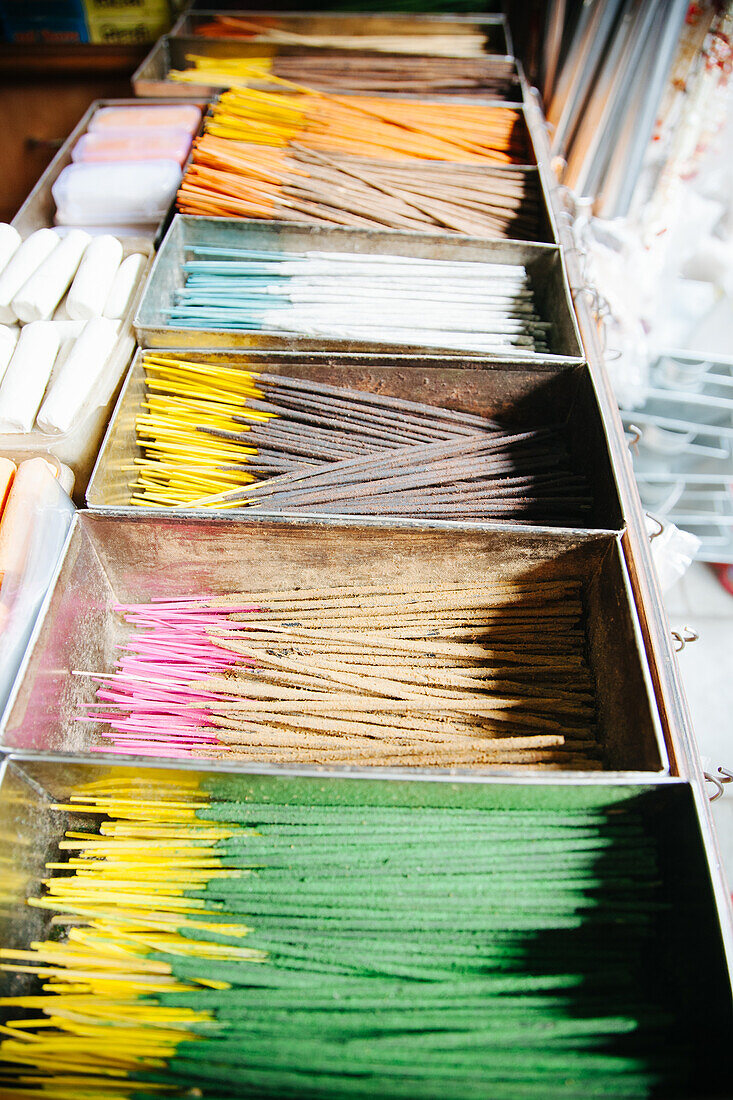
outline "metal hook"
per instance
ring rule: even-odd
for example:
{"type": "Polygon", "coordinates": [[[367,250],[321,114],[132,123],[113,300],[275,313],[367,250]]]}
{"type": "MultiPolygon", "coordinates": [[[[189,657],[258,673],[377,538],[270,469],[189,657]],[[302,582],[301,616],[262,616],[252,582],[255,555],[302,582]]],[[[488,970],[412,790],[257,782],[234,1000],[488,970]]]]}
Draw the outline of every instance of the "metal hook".
{"type": "Polygon", "coordinates": [[[733,782],[733,772],[729,769],[722,766],[717,767],[718,776],[714,776],[706,772],[703,773],[706,780],[714,784],[716,788],[715,793],[708,798],[711,802],[716,800],[724,794],[725,785],[733,782]]]}
{"type": "Polygon", "coordinates": [[[720,798],[724,793],[724,788],[722,783],[719,779],[707,772],[703,772],[704,778],[706,781],[712,783],[716,788],[715,793],[709,796],[709,801],[712,802],[720,798]]]}
{"type": "Polygon", "coordinates": [[[678,631],[671,631],[672,636],[678,644],[675,647],[675,652],[680,653],[687,645],[699,640],[699,633],[691,628],[686,626],[682,628],[682,632],[678,631]]]}
{"type": "Polygon", "coordinates": [[[646,511],[645,515],[652,523],[656,524],[658,529],[648,536],[650,542],[651,542],[662,534],[665,528],[665,524],[657,517],[646,511]]]}
{"type": "Polygon", "coordinates": [[[629,448],[633,451],[638,454],[637,444],[638,444],[642,437],[642,430],[636,425],[631,422],[628,426],[628,431],[632,438],[628,438],[625,434],[629,448]]]}

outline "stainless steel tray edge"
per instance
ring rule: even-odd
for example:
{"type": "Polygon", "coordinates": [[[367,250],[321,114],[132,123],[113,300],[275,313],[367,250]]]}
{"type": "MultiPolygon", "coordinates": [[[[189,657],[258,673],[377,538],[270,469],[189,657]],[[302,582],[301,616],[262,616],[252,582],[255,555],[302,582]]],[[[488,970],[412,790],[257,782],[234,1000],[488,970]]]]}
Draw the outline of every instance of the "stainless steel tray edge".
{"type": "MultiPolygon", "coordinates": [[[[604,363],[596,324],[590,312],[574,241],[565,217],[561,216],[563,208],[560,184],[549,185],[548,196],[556,212],[561,248],[589,367],[595,382],[608,434],[609,447],[624,505],[626,526],[622,542],[672,766],[675,773],[690,781],[708,856],[730,970],[733,975],[733,908],[730,889],[723,866],[705,785],[704,776],[657,575],[652,561],[642,507],[617,405],[604,363]]],[[[543,117],[536,92],[527,90],[525,97],[528,125],[534,137],[540,166],[550,175],[551,154],[543,117]]]]}

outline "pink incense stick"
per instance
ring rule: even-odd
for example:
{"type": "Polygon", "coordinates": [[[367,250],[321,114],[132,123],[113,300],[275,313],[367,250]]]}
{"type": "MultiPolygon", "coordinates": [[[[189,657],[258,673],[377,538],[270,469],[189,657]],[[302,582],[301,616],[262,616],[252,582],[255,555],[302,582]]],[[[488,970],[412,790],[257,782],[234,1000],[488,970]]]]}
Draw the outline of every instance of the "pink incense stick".
{"type": "Polygon", "coordinates": [[[117,647],[121,654],[114,672],[90,677],[98,683],[95,703],[90,703],[78,720],[106,727],[100,731],[104,742],[92,750],[149,756],[189,757],[198,749],[213,745],[226,749],[218,740],[212,720],[211,704],[228,697],[193,686],[213,675],[222,675],[234,666],[254,662],[211,642],[209,629],[245,629],[245,624],[230,619],[233,613],[259,612],[262,608],[245,604],[218,609],[210,606],[205,596],[192,599],[158,599],[145,604],[118,605],[115,610],[135,630],[130,638],[117,647]]]}

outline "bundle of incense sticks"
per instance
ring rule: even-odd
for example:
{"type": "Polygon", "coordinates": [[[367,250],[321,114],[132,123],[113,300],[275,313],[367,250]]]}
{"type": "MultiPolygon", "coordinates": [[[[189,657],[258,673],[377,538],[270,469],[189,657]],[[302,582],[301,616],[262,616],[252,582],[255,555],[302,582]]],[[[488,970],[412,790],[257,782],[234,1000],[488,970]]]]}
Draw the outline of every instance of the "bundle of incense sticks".
{"type": "Polygon", "coordinates": [[[587,524],[593,500],[586,478],[573,470],[560,426],[507,428],[481,416],[297,378],[243,370],[235,365],[180,360],[171,355],[146,352],[143,359],[146,382],[145,412],[136,418],[136,440],[143,453],[135,461],[130,503],[146,506],[258,507],[273,511],[329,512],[466,520],[489,519],[574,526],[587,524]]]}
{"type": "Polygon", "coordinates": [[[460,59],[445,56],[415,55],[408,60],[397,51],[390,53],[375,53],[356,46],[312,51],[290,51],[284,54],[219,58],[192,54],[186,57],[187,68],[169,71],[167,78],[174,82],[225,88],[254,86],[276,82],[273,78],[291,83],[305,84],[318,90],[331,92],[350,91],[365,93],[438,94],[516,99],[520,93],[519,79],[513,62],[509,58],[480,56],[460,59]]]}
{"type": "Polygon", "coordinates": [[[212,108],[206,126],[207,133],[236,141],[262,143],[281,146],[294,140],[308,149],[399,159],[449,160],[458,163],[481,163],[488,160],[500,163],[527,163],[529,152],[528,139],[521,112],[514,107],[353,96],[334,96],[304,86],[289,94],[235,88],[223,94],[212,108]]]}
{"type": "Polygon", "coordinates": [[[205,136],[197,142],[195,155],[177,197],[180,211],[196,215],[292,220],[309,224],[326,224],[424,231],[458,232],[480,237],[504,237],[537,240],[542,238],[540,217],[541,199],[536,173],[519,168],[420,161],[401,162],[382,158],[316,152],[291,146],[286,150],[205,136]]]}
{"type": "Polygon", "coordinates": [[[158,1100],[162,1097],[242,1098],[362,1098],[602,1100],[673,1094],[693,1076],[694,1055],[676,1029],[684,1006],[666,1009],[662,983],[640,981],[666,916],[659,886],[657,845],[640,813],[623,804],[614,810],[433,808],[377,805],[366,793],[358,805],[334,805],[327,796],[268,790],[267,801],[236,801],[236,787],[214,781],[117,778],[84,785],[54,809],[73,813],[41,895],[27,903],[53,914],[54,934],[25,948],[0,951],[3,969],[38,977],[35,990],[0,1000],[10,1019],[2,1029],[0,1098],[158,1100]]]}
{"type": "Polygon", "coordinates": [[[78,670],[98,683],[97,699],[79,719],[103,727],[104,751],[153,755],[241,758],[256,761],[441,766],[531,765],[555,768],[600,769],[601,754],[597,735],[594,680],[586,658],[581,582],[559,581],[430,584],[424,587],[350,585],[307,590],[246,592],[119,607],[118,612],[133,629],[113,673],[78,670]]]}
{"type": "Polygon", "coordinates": [[[515,234],[533,239],[538,235],[540,196],[536,177],[515,166],[532,161],[522,113],[512,108],[353,96],[338,97],[314,90],[292,95],[237,89],[225,93],[214,107],[203,137],[194,141],[194,152],[177,197],[180,211],[191,214],[287,219],[315,223],[419,229],[430,227],[482,236],[515,234]]]}
{"type": "Polygon", "coordinates": [[[515,354],[549,353],[548,337],[554,323],[541,319],[530,280],[523,265],[470,261],[430,259],[375,253],[310,251],[301,253],[267,249],[231,248],[224,246],[192,245],[183,266],[186,284],[173,290],[173,303],[166,313],[167,323],[183,328],[243,331],[390,344],[488,352],[510,351],[515,354]]]}
{"type": "Polygon", "coordinates": [[[400,33],[383,34],[355,33],[323,34],[301,33],[285,29],[271,18],[264,20],[217,13],[212,20],[198,25],[195,32],[198,37],[225,37],[244,38],[251,42],[313,49],[365,53],[381,53],[456,59],[482,58],[489,44],[486,35],[478,31],[468,31],[464,33],[428,34],[400,33]]]}

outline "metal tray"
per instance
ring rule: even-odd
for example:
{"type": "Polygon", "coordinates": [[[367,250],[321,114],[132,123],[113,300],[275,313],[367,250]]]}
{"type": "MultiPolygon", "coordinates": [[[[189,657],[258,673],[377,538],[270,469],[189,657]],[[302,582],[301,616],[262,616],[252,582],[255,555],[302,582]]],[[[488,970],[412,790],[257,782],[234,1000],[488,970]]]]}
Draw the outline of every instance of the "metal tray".
{"type": "MultiPolygon", "coordinates": [[[[170,70],[183,68],[188,53],[217,58],[237,56],[262,56],[267,53],[288,53],[293,47],[279,47],[225,36],[211,38],[198,36],[197,27],[221,12],[205,10],[184,13],[169,33],[159,38],[132,76],[131,83],[137,96],[169,96],[175,87],[177,95],[208,98],[221,90],[210,86],[178,84],[167,80],[170,70]]],[[[503,16],[492,15],[460,16],[365,14],[303,12],[284,14],[277,20],[280,29],[303,34],[406,34],[429,37],[434,34],[467,34],[479,31],[485,34],[488,40],[487,55],[512,58],[507,26],[503,16]]],[[[265,13],[272,19],[272,13],[230,10],[227,14],[252,18],[265,13]]]]}
{"type": "Polygon", "coordinates": [[[72,676],[72,671],[109,671],[115,666],[116,646],[128,630],[112,611],[116,603],[182,597],[190,594],[356,583],[422,583],[448,576],[470,581],[488,577],[580,578],[583,584],[589,663],[596,679],[599,737],[609,769],[627,772],[667,772],[668,765],[618,535],[510,528],[487,524],[479,528],[456,524],[429,525],[423,522],[355,522],[343,519],[315,520],[255,518],[239,521],[204,517],[99,514],[87,511],[76,515],[56,579],[47,596],[3,719],[0,748],[46,752],[82,752],[101,745],[97,725],[73,721],[83,705],[94,698],[94,686],[88,677],[72,676]]]}
{"type": "MultiPolygon", "coordinates": [[[[540,170],[537,143],[533,129],[529,126],[527,113],[521,103],[501,100],[491,97],[481,101],[476,97],[467,99],[459,96],[444,96],[430,95],[422,98],[432,103],[462,103],[473,104],[480,102],[486,107],[495,106],[514,110],[522,117],[526,141],[532,159],[525,165],[511,165],[512,170],[521,169],[525,176],[536,176],[536,190],[540,200],[538,230],[541,240],[533,243],[546,243],[555,244],[559,241],[559,237],[552,203],[549,197],[549,191],[558,185],[552,174],[540,170]]],[[[189,85],[191,98],[197,100],[204,95],[210,100],[216,99],[222,92],[221,88],[204,88],[189,85]]],[[[172,82],[166,82],[160,86],[169,92],[172,87],[186,87],[186,85],[177,85],[172,82]]],[[[457,237],[456,233],[446,234],[436,229],[434,236],[446,236],[450,239],[457,237]]],[[[182,52],[175,65],[181,65],[185,57],[182,52]]],[[[500,170],[502,165],[490,165],[495,170],[500,170]]],[[[393,96],[387,98],[411,98],[408,96],[393,96]]],[[[206,49],[199,49],[199,52],[208,53],[206,49]]],[[[302,223],[293,223],[298,227],[302,227],[302,223]]],[[[418,231],[401,231],[413,234],[418,231]]],[[[169,64],[166,72],[173,66],[169,64]]],[[[192,40],[196,44],[201,40],[192,40]]],[[[194,48],[189,46],[187,52],[194,48]]],[[[502,240],[512,238],[496,238],[502,240]]]]}
{"type": "MultiPolygon", "coordinates": [[[[241,11],[246,10],[252,14],[260,15],[277,13],[279,14],[298,15],[305,14],[292,4],[291,0],[273,0],[267,9],[257,8],[243,8],[242,0],[221,0],[217,5],[217,10],[222,12],[241,11]]],[[[505,8],[501,0],[484,0],[479,10],[472,9],[455,13],[450,10],[450,0],[445,4],[445,15],[456,21],[467,19],[472,21],[485,18],[486,14],[497,15],[506,18],[501,14],[505,8]]],[[[192,12],[211,11],[211,0],[191,0],[187,7],[192,12]]],[[[317,9],[309,14],[337,15],[339,11],[332,11],[326,3],[325,9],[317,9]]],[[[407,13],[406,18],[416,18],[411,13],[407,13]]],[[[335,7],[339,6],[336,0],[335,7]]]]}
{"type": "Polygon", "coordinates": [[[578,363],[584,361],[561,255],[555,246],[509,241],[494,241],[456,235],[314,226],[305,228],[281,221],[194,217],[177,214],[161,245],[134,322],[140,346],[191,348],[266,348],[288,351],[380,351],[405,354],[423,351],[422,346],[410,347],[343,340],[238,332],[222,329],[191,329],[176,327],[165,319],[176,289],[184,284],[183,267],[189,246],[203,244],[265,249],[274,247],[293,251],[322,250],[341,252],[386,253],[436,259],[525,264],[541,315],[553,324],[549,331],[550,353],[515,355],[485,353],[479,357],[489,360],[509,360],[528,365],[539,360],[550,363],[578,363]]]}
{"type": "Polygon", "coordinates": [[[307,34],[409,34],[415,36],[438,34],[468,34],[479,30],[491,39],[489,52],[509,56],[506,18],[501,12],[501,5],[497,4],[492,11],[487,3],[485,11],[476,11],[459,14],[452,13],[382,12],[375,13],[316,10],[305,11],[294,8],[278,12],[276,7],[269,9],[247,9],[242,6],[222,4],[212,7],[203,2],[191,4],[173,25],[169,33],[171,37],[198,37],[198,27],[220,14],[251,19],[265,16],[280,29],[307,34]]]}
{"type": "MultiPolygon", "coordinates": [[[[12,224],[24,238],[39,228],[54,226],[56,209],[52,194],[52,188],[63,169],[72,163],[71,153],[80,137],[87,132],[91,119],[97,111],[105,107],[124,106],[138,106],[147,101],[133,98],[94,100],[40,177],[12,220],[12,224]]],[[[187,103],[193,102],[202,108],[202,126],[208,101],[199,95],[182,97],[167,94],[165,98],[157,97],[149,101],[153,105],[187,103]]],[[[170,222],[175,206],[175,198],[169,210],[154,233],[154,243],[158,242],[170,222]]]]}
{"type": "MultiPolygon", "coordinates": [[[[192,33],[182,35],[165,35],[160,38],[135,72],[131,80],[136,95],[147,97],[169,96],[173,94],[190,98],[210,98],[221,93],[225,86],[189,83],[169,80],[169,71],[185,69],[187,57],[192,54],[213,59],[279,56],[302,51],[302,47],[256,43],[241,39],[199,37],[192,33]]],[[[377,97],[381,96],[423,99],[433,101],[459,101],[478,104],[490,100],[507,107],[522,101],[521,88],[515,84],[510,98],[497,97],[496,93],[477,94],[466,97],[429,92],[362,92],[377,97]]],[[[509,59],[516,74],[516,64],[502,48],[489,50],[486,54],[509,59]]],[[[273,88],[271,84],[252,82],[251,87],[273,88]]],[[[342,94],[360,94],[354,89],[349,89],[342,94]]],[[[500,25],[494,25],[498,36],[500,25]]]]}
{"type": "MultiPolygon", "coordinates": [[[[574,469],[582,470],[590,482],[595,506],[587,526],[618,531],[624,526],[618,489],[608,454],[605,430],[587,368],[546,365],[544,369],[530,368],[443,356],[431,357],[305,354],[269,352],[193,351],[172,348],[172,354],[199,362],[225,362],[230,366],[312,379],[318,382],[358,389],[493,417],[518,428],[561,423],[567,427],[565,433],[574,469]]],[[[130,503],[130,465],[143,454],[135,439],[135,420],[143,410],[145,391],[142,351],[138,351],[107,433],[88,491],[87,503],[90,508],[141,511],[130,503]]]]}
{"type": "MultiPolygon", "coordinates": [[[[235,800],[285,798],[291,792],[304,802],[310,794],[320,803],[363,805],[365,799],[388,806],[422,806],[518,809],[560,807],[578,809],[609,808],[633,801],[658,844],[659,858],[658,878],[669,909],[662,932],[655,944],[654,956],[630,971],[630,997],[642,995],[647,973],[661,975],[662,997],[679,1023],[681,1040],[699,1055],[695,1080],[697,1096],[712,1098],[729,1096],[729,1068],[720,1055],[733,1029],[725,930],[715,904],[715,891],[721,887],[715,868],[709,865],[691,785],[679,780],[646,780],[630,784],[607,779],[559,781],[543,777],[517,779],[420,775],[375,777],[361,772],[338,776],[301,768],[278,771],[264,766],[228,775],[226,782],[235,800]]],[[[137,777],[213,778],[202,766],[142,767],[119,762],[110,767],[90,758],[43,760],[11,755],[0,773],[0,806],[6,839],[2,857],[3,889],[0,911],[0,945],[22,951],[34,941],[54,936],[50,912],[24,904],[27,897],[41,895],[46,862],[58,859],[58,843],[66,829],[87,829],[92,822],[88,816],[51,810],[51,803],[66,801],[73,786],[133,774],[137,777]]],[[[31,975],[0,973],[0,989],[4,996],[26,995],[36,987],[31,975]]]]}

